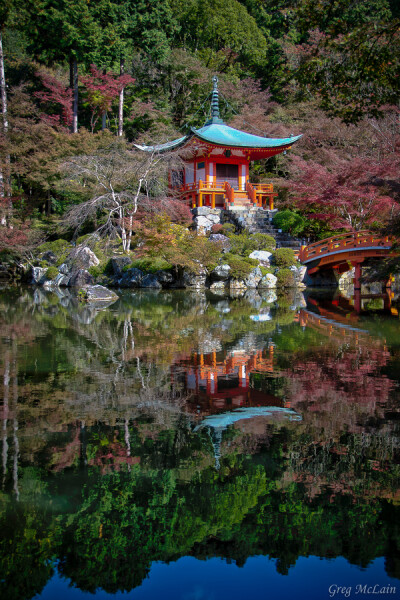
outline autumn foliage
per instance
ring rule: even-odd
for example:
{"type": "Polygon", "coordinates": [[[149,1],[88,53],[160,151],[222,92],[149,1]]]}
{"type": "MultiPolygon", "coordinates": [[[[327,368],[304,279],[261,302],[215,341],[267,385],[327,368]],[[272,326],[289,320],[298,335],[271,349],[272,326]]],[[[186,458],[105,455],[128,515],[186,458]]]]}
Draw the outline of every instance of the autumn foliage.
{"type": "Polygon", "coordinates": [[[52,126],[56,126],[63,125],[69,128],[72,123],[73,114],[72,107],[72,90],[57,79],[44,71],[38,71],[36,74],[42,84],[43,90],[34,92],[34,96],[40,101],[40,103],[46,111],[41,114],[43,121],[52,126]]]}
{"type": "Polygon", "coordinates": [[[329,222],[331,228],[352,231],[367,229],[375,224],[383,226],[394,213],[400,212],[400,205],[390,196],[382,193],[379,187],[374,184],[374,172],[376,178],[379,171],[373,163],[369,165],[364,161],[358,158],[348,161],[342,161],[333,168],[329,169],[313,160],[307,162],[299,157],[294,157],[293,162],[298,174],[289,184],[289,188],[292,192],[294,204],[310,218],[329,222]]]}
{"type": "Polygon", "coordinates": [[[86,89],[86,96],[91,112],[91,127],[93,131],[100,116],[106,113],[111,109],[112,102],[117,98],[119,94],[126,86],[135,82],[135,79],[128,74],[117,76],[111,72],[102,71],[93,64],[90,67],[90,73],[86,76],[82,77],[81,80],[86,89]]]}

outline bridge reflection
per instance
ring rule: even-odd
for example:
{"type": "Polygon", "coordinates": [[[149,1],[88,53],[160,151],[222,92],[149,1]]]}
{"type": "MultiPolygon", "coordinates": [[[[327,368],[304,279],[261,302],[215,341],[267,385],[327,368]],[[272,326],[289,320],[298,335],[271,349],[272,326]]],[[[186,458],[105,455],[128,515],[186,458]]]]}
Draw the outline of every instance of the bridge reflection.
{"type": "MultiPolygon", "coordinates": [[[[271,333],[269,342],[254,336],[254,340],[237,339],[233,348],[223,348],[217,339],[212,340],[215,348],[209,347],[199,348],[191,354],[178,357],[171,367],[171,375],[174,383],[179,383],[188,395],[186,407],[191,414],[202,417],[242,408],[273,406],[287,409],[293,408],[294,396],[283,392],[288,379],[296,378],[303,380],[305,372],[297,369],[298,361],[288,370],[284,354],[279,348],[280,331],[275,334],[271,333]]],[[[346,377],[357,377],[357,370],[352,362],[356,353],[359,365],[364,361],[363,372],[383,367],[391,358],[384,338],[372,335],[364,328],[360,312],[355,310],[357,301],[337,295],[333,300],[308,298],[307,309],[299,309],[294,316],[293,322],[304,328],[312,329],[321,335],[317,338],[310,338],[311,346],[300,347],[300,361],[307,362],[316,350],[332,355],[332,359],[343,372],[348,370],[346,377]],[[342,348],[342,355],[337,355],[337,348],[342,348]],[[375,358],[370,360],[372,350],[375,358]]],[[[382,302],[382,310],[394,315],[389,294],[362,295],[362,300],[378,300],[382,302]]],[[[336,383],[332,380],[330,384],[334,391],[336,383]]],[[[315,371],[317,385],[318,376],[315,371]]]]}

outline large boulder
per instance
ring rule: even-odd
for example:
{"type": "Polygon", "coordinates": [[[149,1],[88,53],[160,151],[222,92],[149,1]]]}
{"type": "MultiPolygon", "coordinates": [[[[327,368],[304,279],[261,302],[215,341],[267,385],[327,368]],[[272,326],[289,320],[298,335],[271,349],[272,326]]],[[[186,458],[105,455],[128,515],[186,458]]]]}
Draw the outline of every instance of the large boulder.
{"type": "Polygon", "coordinates": [[[208,239],[212,242],[215,243],[220,243],[222,247],[223,250],[228,251],[229,251],[231,247],[231,243],[229,238],[226,236],[222,234],[211,234],[208,239]]]}
{"type": "Polygon", "coordinates": [[[103,286],[99,285],[88,286],[79,291],[80,298],[81,298],[89,302],[95,302],[114,301],[118,299],[117,294],[103,286]]]}
{"type": "Polygon", "coordinates": [[[124,272],[123,268],[128,265],[132,262],[130,258],[126,256],[122,256],[118,257],[112,257],[110,261],[114,276],[118,278],[122,277],[124,272]]]}
{"type": "Polygon", "coordinates": [[[94,284],[94,280],[91,274],[87,270],[83,269],[77,269],[72,272],[70,279],[68,283],[68,287],[82,287],[94,284]]]}
{"type": "Polygon", "coordinates": [[[194,222],[198,230],[206,232],[209,231],[214,223],[214,221],[205,216],[197,216],[199,217],[195,217],[194,222]]]}
{"type": "Polygon", "coordinates": [[[218,281],[210,285],[210,290],[215,293],[219,293],[224,292],[226,287],[226,283],[223,281],[218,281]]]}
{"type": "Polygon", "coordinates": [[[140,269],[135,268],[131,268],[124,272],[122,276],[118,281],[118,286],[125,288],[136,288],[140,287],[144,274],[140,269]]]}
{"type": "Polygon", "coordinates": [[[214,224],[216,224],[220,223],[220,215],[218,214],[209,214],[207,217],[209,221],[210,221],[214,224]]]}
{"type": "Polygon", "coordinates": [[[262,278],[258,286],[259,288],[274,289],[277,287],[277,278],[274,274],[269,273],[262,277],[262,278]]]}
{"type": "Polygon", "coordinates": [[[270,258],[272,255],[272,253],[267,251],[257,250],[252,252],[249,256],[249,258],[256,259],[257,259],[262,266],[264,266],[268,267],[270,264],[270,258]]]}
{"type": "Polygon", "coordinates": [[[155,275],[157,279],[163,287],[167,287],[174,283],[174,277],[172,272],[168,270],[160,270],[155,273],[155,275]]]}
{"type": "Polygon", "coordinates": [[[79,246],[74,248],[67,258],[67,262],[72,265],[76,268],[81,269],[87,269],[93,266],[99,265],[100,261],[92,250],[87,246],[79,246]]]}
{"type": "Polygon", "coordinates": [[[32,267],[31,275],[31,279],[30,283],[38,285],[42,285],[46,279],[45,274],[47,270],[47,268],[37,267],[32,267]]]}
{"type": "Polygon", "coordinates": [[[248,288],[243,280],[232,280],[229,282],[229,286],[230,290],[244,291],[248,288]]]}
{"type": "Polygon", "coordinates": [[[257,267],[251,271],[244,281],[247,288],[257,288],[258,285],[262,278],[262,273],[260,268],[258,267],[257,267]]]}
{"type": "Polygon", "coordinates": [[[195,274],[185,271],[183,275],[182,282],[185,287],[190,287],[196,289],[201,289],[205,287],[207,278],[205,274],[195,274]]]}
{"type": "Polygon", "coordinates": [[[161,289],[162,287],[161,283],[160,282],[155,274],[148,274],[142,279],[140,287],[143,288],[150,288],[161,289]]]}
{"type": "Polygon", "coordinates": [[[306,287],[304,283],[303,282],[307,272],[307,267],[305,266],[301,266],[297,267],[295,266],[291,266],[290,269],[293,273],[296,285],[299,287],[306,287]]]}
{"type": "Polygon", "coordinates": [[[212,280],[217,281],[226,281],[230,276],[231,267],[227,264],[222,264],[215,267],[215,269],[211,272],[210,276],[212,280]]]}
{"type": "Polygon", "coordinates": [[[58,269],[61,274],[66,275],[70,274],[71,269],[70,268],[68,264],[64,263],[63,264],[62,263],[58,269]]]}

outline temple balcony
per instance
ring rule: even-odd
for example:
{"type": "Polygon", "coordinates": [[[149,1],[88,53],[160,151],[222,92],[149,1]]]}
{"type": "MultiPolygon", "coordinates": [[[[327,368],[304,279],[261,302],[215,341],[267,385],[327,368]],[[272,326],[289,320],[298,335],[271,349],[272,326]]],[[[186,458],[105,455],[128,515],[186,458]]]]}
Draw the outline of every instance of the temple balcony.
{"type": "Polygon", "coordinates": [[[246,182],[244,186],[239,186],[238,181],[227,181],[217,180],[213,182],[205,182],[201,181],[185,184],[178,188],[179,193],[184,200],[188,202],[192,208],[207,206],[213,208],[228,209],[234,207],[257,207],[269,210],[274,210],[274,199],[277,195],[273,189],[273,184],[246,182]]]}

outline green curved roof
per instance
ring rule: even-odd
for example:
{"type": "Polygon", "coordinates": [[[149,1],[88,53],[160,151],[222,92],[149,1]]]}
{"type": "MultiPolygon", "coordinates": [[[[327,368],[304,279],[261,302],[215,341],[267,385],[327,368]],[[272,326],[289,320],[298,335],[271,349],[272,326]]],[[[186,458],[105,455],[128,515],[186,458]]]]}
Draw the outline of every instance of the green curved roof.
{"type": "Polygon", "coordinates": [[[175,149],[184,144],[191,136],[186,134],[185,136],[169,142],[162,144],[151,146],[142,145],[134,144],[135,147],[141,150],[149,152],[161,152],[175,149]]]}
{"type": "Polygon", "coordinates": [[[192,128],[190,133],[187,135],[167,143],[153,146],[145,146],[134,144],[138,149],[149,152],[161,152],[175,149],[184,144],[192,137],[194,136],[204,141],[220,146],[225,146],[243,148],[261,149],[274,148],[290,145],[302,137],[302,135],[287,137],[289,138],[268,138],[254,135],[233,128],[223,123],[211,123],[204,126],[199,129],[192,128]]]}

